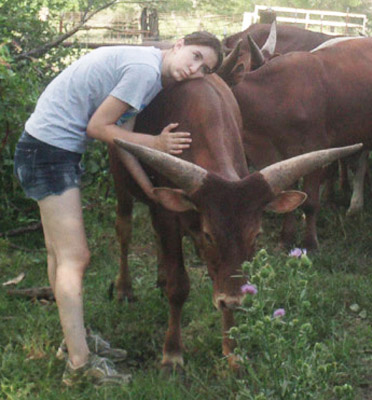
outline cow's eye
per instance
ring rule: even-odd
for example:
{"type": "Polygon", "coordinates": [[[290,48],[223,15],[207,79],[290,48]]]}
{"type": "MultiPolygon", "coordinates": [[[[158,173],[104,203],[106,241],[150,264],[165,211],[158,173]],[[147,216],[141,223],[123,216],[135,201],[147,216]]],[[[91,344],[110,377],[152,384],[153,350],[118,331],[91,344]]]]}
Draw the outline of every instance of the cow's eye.
{"type": "Polygon", "coordinates": [[[211,235],[207,232],[202,232],[204,233],[204,237],[207,243],[211,245],[213,244],[213,239],[211,235]]]}

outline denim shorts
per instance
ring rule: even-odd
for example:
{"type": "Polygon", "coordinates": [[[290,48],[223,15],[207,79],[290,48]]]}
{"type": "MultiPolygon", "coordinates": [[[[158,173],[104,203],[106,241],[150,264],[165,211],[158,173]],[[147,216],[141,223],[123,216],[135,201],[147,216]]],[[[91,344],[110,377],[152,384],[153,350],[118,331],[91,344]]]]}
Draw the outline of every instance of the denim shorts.
{"type": "Polygon", "coordinates": [[[27,197],[37,201],[51,195],[60,195],[68,189],[80,186],[82,172],[82,168],[80,164],[82,154],[69,151],[50,145],[39,140],[24,132],[23,133],[16,147],[14,161],[14,174],[18,179],[27,197]]]}

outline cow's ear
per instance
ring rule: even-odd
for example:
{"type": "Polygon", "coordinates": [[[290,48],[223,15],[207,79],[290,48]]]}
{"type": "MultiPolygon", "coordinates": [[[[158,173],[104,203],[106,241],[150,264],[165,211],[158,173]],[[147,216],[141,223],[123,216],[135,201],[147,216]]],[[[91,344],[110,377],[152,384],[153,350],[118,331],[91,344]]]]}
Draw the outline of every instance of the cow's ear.
{"type": "Polygon", "coordinates": [[[229,82],[227,83],[231,86],[234,86],[241,82],[243,80],[245,73],[245,64],[242,62],[240,62],[234,67],[230,74],[230,76],[228,79],[229,82]]]}
{"type": "Polygon", "coordinates": [[[266,210],[273,211],[277,213],[287,213],[293,211],[305,201],[307,197],[306,193],[299,191],[283,191],[277,195],[275,199],[266,206],[266,210]]]}
{"type": "Polygon", "coordinates": [[[184,191],[180,189],[176,189],[163,187],[153,188],[153,193],[156,199],[162,206],[171,211],[179,212],[183,212],[193,210],[197,210],[196,205],[189,199],[184,191]]]}

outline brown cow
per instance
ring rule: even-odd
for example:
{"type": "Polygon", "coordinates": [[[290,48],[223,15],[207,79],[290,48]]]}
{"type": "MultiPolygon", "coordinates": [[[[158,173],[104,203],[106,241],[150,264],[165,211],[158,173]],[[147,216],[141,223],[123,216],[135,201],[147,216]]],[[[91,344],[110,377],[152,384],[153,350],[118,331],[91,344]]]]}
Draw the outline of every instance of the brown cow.
{"type": "MultiPolygon", "coordinates": [[[[286,25],[277,25],[276,30],[276,42],[275,51],[280,54],[284,54],[293,51],[306,51],[311,50],[325,42],[336,37],[337,36],[312,31],[297,27],[286,25]]],[[[224,39],[222,43],[226,52],[232,51],[239,39],[243,39],[242,48],[248,52],[250,51],[247,35],[249,34],[258,46],[262,48],[266,42],[272,28],[272,25],[268,24],[253,24],[243,31],[230,36],[224,39]]]]}
{"type": "MultiPolygon", "coordinates": [[[[372,92],[370,88],[372,84],[372,39],[364,38],[353,40],[347,40],[311,53],[305,52],[295,52],[274,58],[259,69],[245,75],[243,80],[232,89],[242,111],[245,135],[244,142],[249,159],[259,168],[279,160],[323,148],[348,145],[362,141],[368,149],[372,144],[372,92]]],[[[316,172],[305,178],[304,190],[309,196],[304,205],[307,219],[307,225],[304,244],[307,248],[316,248],[318,244],[316,232],[316,217],[319,207],[319,189],[320,173],[316,172]]],[[[293,241],[294,231],[293,218],[288,221],[283,230],[282,240],[285,245],[293,241]]]]}
{"type": "MultiPolygon", "coordinates": [[[[271,25],[267,24],[254,24],[245,30],[234,35],[227,37],[223,42],[226,53],[235,52],[235,57],[231,56],[232,61],[224,61],[230,66],[222,68],[220,75],[230,86],[235,85],[237,81],[241,80],[245,72],[249,72],[260,67],[275,55],[288,53],[294,51],[313,51],[324,46],[331,46],[339,41],[351,39],[350,37],[338,36],[333,36],[296,27],[284,25],[280,25],[276,27],[276,23],[271,25]],[[238,48],[234,49],[240,39],[243,41],[238,48]],[[231,74],[231,69],[235,67],[235,71],[231,74]],[[253,43],[248,39],[253,38],[253,43]]],[[[352,156],[350,160],[342,159],[340,164],[342,175],[340,179],[340,183],[341,187],[346,194],[347,190],[347,170],[346,161],[348,165],[355,165],[355,161],[358,157],[357,169],[354,174],[353,185],[353,191],[349,208],[346,215],[350,216],[360,213],[363,208],[363,195],[364,177],[366,173],[368,150],[361,154],[352,156]]],[[[329,198],[334,197],[334,185],[338,170],[338,166],[334,165],[326,170],[324,176],[327,186],[326,191],[329,198]]]]}
{"type": "Polygon", "coordinates": [[[220,69],[219,74],[230,86],[235,84],[236,80],[240,80],[245,73],[258,68],[262,63],[279,54],[284,54],[294,51],[309,51],[327,41],[336,37],[329,35],[300,28],[286,25],[277,25],[276,21],[272,24],[253,24],[245,30],[225,38],[222,43],[226,55],[230,55],[225,60],[224,64],[220,69]],[[257,64],[257,54],[252,54],[252,39],[254,44],[262,51],[263,60],[257,64]],[[234,68],[234,74],[230,74],[230,70],[234,68]]]}
{"type": "Polygon", "coordinates": [[[267,208],[281,212],[291,211],[304,201],[305,195],[300,192],[281,192],[284,188],[309,171],[355,149],[344,149],[303,156],[298,160],[286,162],[249,175],[241,139],[241,119],[238,106],[230,90],[218,76],[214,75],[204,79],[185,82],[163,91],[138,117],[136,128],[142,132],[157,133],[171,121],[179,121],[179,129],[192,132],[193,144],[182,156],[184,160],[154,150],[117,140],[118,149],[111,149],[111,160],[118,200],[118,213],[117,226],[121,247],[121,270],[116,285],[120,296],[131,296],[131,288],[127,260],[133,195],[149,204],[153,224],[157,237],[159,264],[158,282],[164,289],[170,305],[170,317],[163,350],[162,367],[173,368],[183,364],[180,322],[182,307],[189,293],[189,279],[183,263],[182,246],[182,236],[187,233],[193,238],[199,252],[203,256],[213,283],[213,303],[223,314],[223,354],[227,356],[232,367],[238,366],[232,351],[234,343],[228,337],[227,332],[234,323],[233,311],[243,300],[241,288],[246,279],[242,276],[241,264],[253,256],[256,236],[259,232],[262,213],[267,208]],[[127,149],[152,168],[146,170],[122,148],[127,149]],[[131,179],[120,160],[125,164],[136,180],[131,179]]]}

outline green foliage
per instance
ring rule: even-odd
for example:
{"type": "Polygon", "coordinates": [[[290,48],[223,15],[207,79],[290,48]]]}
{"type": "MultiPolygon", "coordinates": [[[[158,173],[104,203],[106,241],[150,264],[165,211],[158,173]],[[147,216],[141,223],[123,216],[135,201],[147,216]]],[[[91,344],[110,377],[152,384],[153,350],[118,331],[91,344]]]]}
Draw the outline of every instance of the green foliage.
{"type": "MultiPolygon", "coordinates": [[[[85,160],[86,168],[98,169],[93,182],[85,181],[83,190],[84,216],[92,261],[84,281],[85,318],[88,325],[99,332],[114,345],[129,350],[128,361],[118,367],[124,371],[133,373],[134,381],[129,387],[98,389],[91,387],[64,389],[60,383],[64,365],[54,357],[62,336],[55,303],[44,304],[6,295],[4,286],[0,292],[0,398],[21,400],[31,398],[46,400],[72,399],[214,400],[281,399],[364,400],[370,397],[371,346],[372,337],[370,305],[372,301],[370,262],[372,255],[370,243],[372,222],[371,201],[367,201],[364,217],[356,222],[344,220],[342,210],[323,210],[320,217],[319,237],[322,247],[317,253],[297,259],[269,250],[276,246],[280,222],[280,217],[265,216],[263,229],[274,236],[263,235],[260,241],[261,250],[251,262],[244,265],[245,272],[258,290],[256,295],[247,297],[241,310],[236,313],[237,326],[230,331],[238,340],[237,352],[242,358],[242,371],[237,377],[228,369],[227,362],[221,355],[221,336],[220,315],[212,306],[212,289],[210,279],[193,249],[189,240],[185,241],[186,254],[185,259],[191,279],[191,294],[183,309],[182,334],[185,347],[185,376],[162,377],[158,370],[168,315],[168,302],[155,286],[157,265],[155,245],[149,215],[145,206],[136,203],[133,219],[134,231],[129,261],[137,303],[120,303],[108,299],[107,290],[117,271],[119,251],[115,236],[115,203],[111,177],[99,178],[99,169],[106,168],[106,160],[100,161],[102,148],[94,146],[85,160]],[[272,318],[273,311],[283,307],[287,313],[281,318],[272,318]]],[[[41,231],[22,236],[0,240],[0,259],[1,283],[25,271],[26,277],[17,287],[47,286],[46,259],[41,231]]],[[[13,222],[18,218],[14,212],[13,222]]]]}
{"type": "Polygon", "coordinates": [[[246,399],[323,399],[331,397],[333,392],[339,399],[352,399],[354,392],[352,386],[341,378],[346,373],[344,362],[348,358],[348,353],[339,358],[335,357],[336,348],[344,345],[345,338],[340,343],[336,343],[327,336],[323,337],[311,321],[316,315],[318,306],[325,294],[310,289],[319,277],[307,255],[297,258],[269,257],[265,250],[261,250],[253,261],[243,265],[244,272],[250,276],[250,281],[257,286],[258,292],[255,296],[246,298],[243,308],[244,317],[238,326],[231,329],[230,335],[237,340],[238,346],[236,352],[241,358],[243,367],[246,371],[246,377],[240,381],[241,387],[237,399],[246,399]],[[286,313],[284,317],[273,317],[274,309],[283,306],[286,313]]]}
{"type": "MultiPolygon", "coordinates": [[[[25,200],[22,192],[13,177],[13,156],[16,142],[22,131],[24,124],[31,113],[41,92],[53,77],[66,67],[79,53],[75,48],[54,47],[38,58],[31,57],[25,58],[19,58],[22,54],[51,42],[58,34],[53,16],[58,14],[62,7],[66,7],[70,2],[59,0],[37,0],[16,2],[8,0],[0,0],[0,133],[0,194],[0,214],[8,216],[1,226],[1,231],[9,229],[14,212],[19,213],[19,209],[29,209],[28,222],[35,218],[35,207],[33,203],[25,200]],[[50,19],[46,21],[40,21],[39,12],[42,6],[48,7],[50,12],[50,19]]],[[[25,219],[21,217],[17,222],[26,223],[25,219]]]]}

